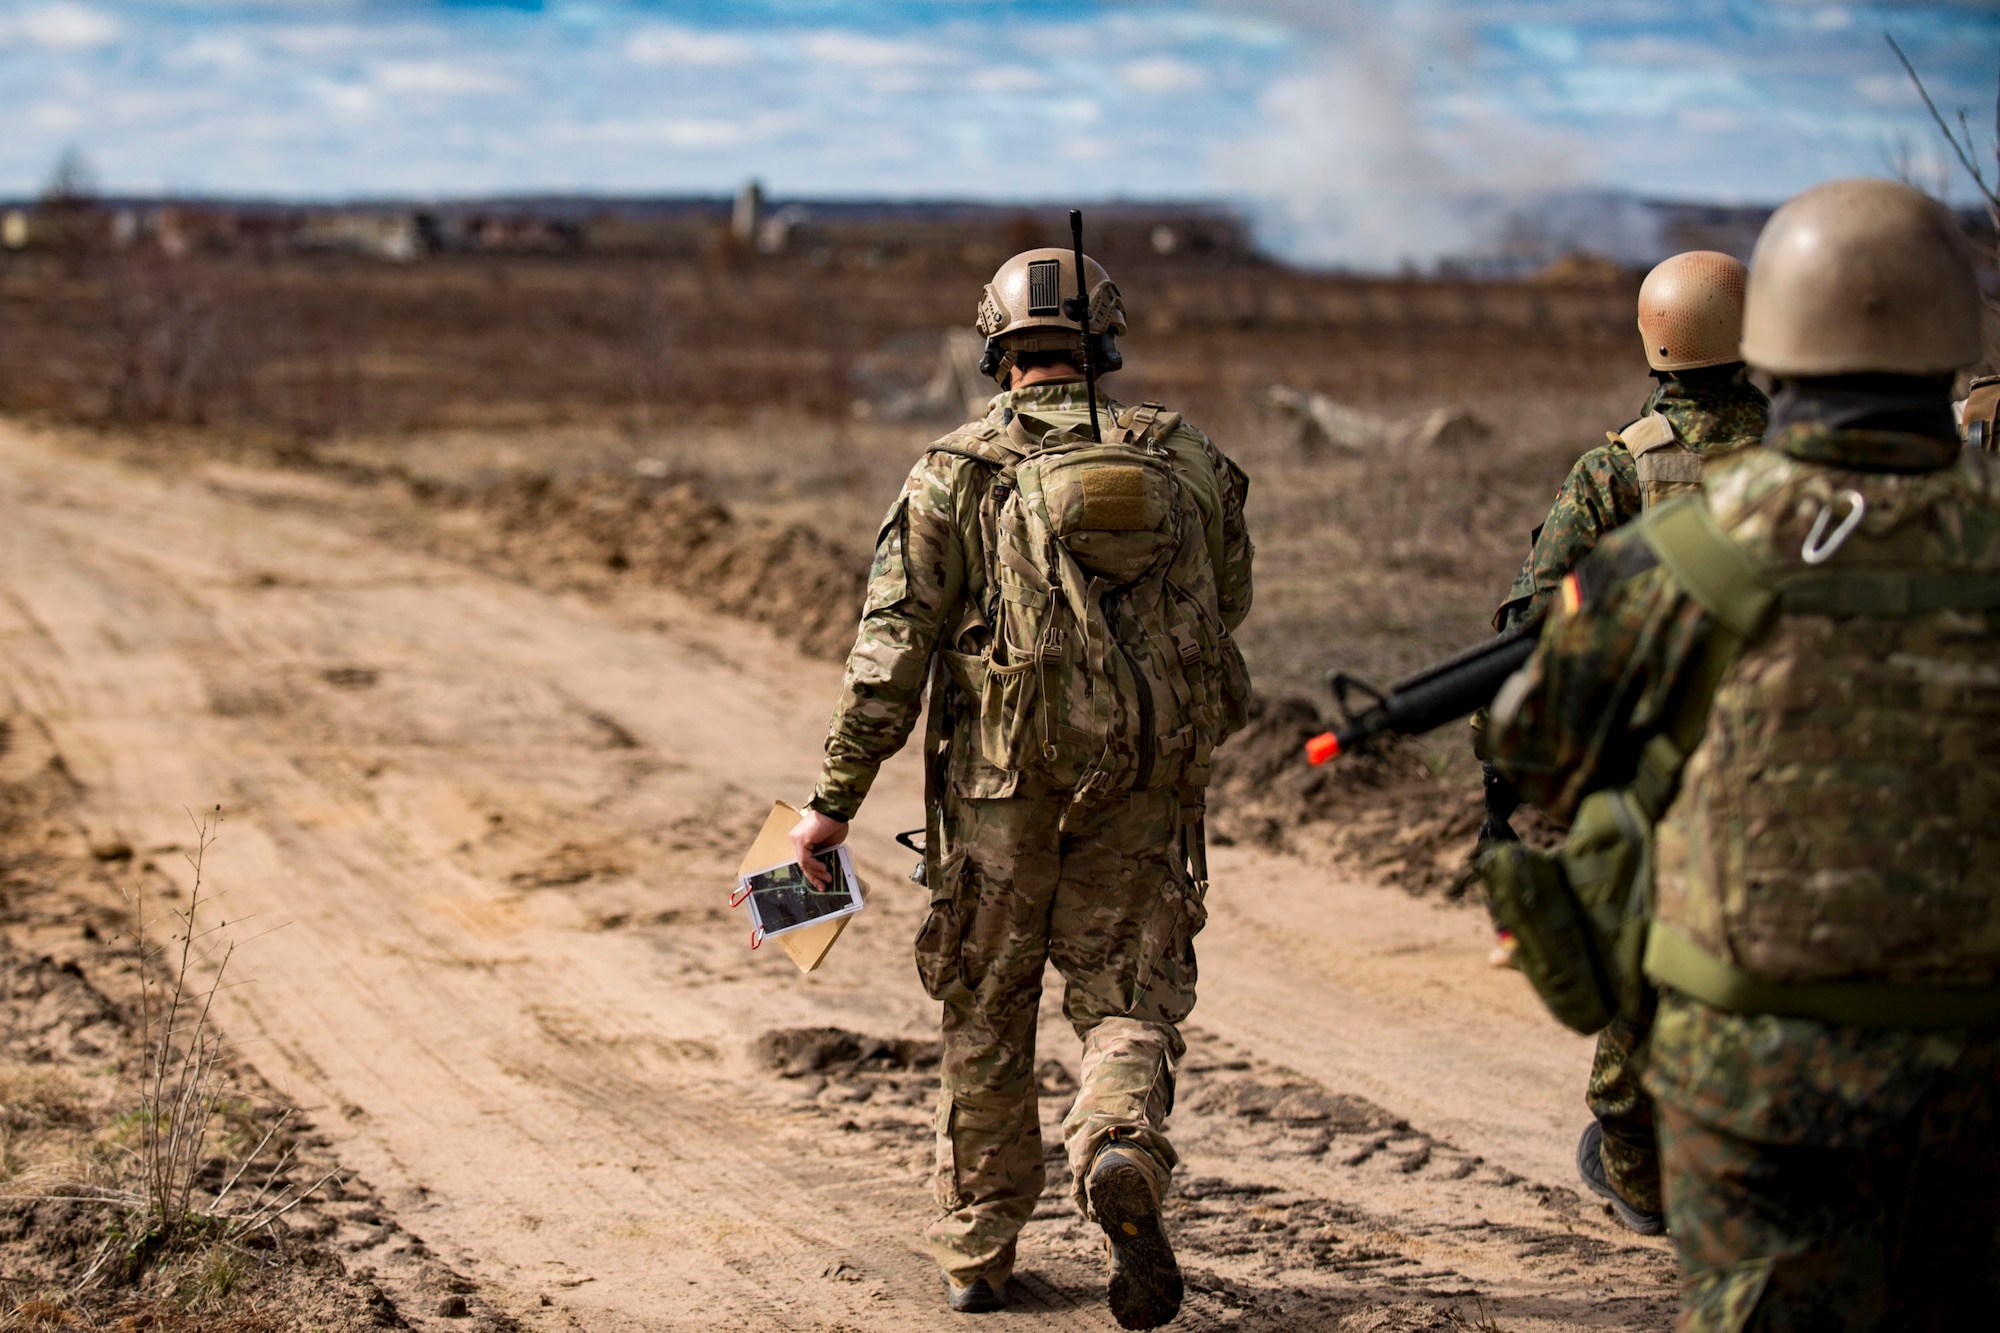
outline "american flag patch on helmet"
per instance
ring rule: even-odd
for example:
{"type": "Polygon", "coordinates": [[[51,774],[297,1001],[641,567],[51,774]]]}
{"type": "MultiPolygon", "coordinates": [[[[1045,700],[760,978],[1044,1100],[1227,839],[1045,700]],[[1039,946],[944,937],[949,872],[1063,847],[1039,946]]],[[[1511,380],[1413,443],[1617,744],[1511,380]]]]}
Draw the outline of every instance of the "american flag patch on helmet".
{"type": "Polygon", "coordinates": [[[1061,314],[1061,265],[1057,259],[1032,261],[1028,266],[1029,292],[1029,317],[1057,315],[1061,314]]]}

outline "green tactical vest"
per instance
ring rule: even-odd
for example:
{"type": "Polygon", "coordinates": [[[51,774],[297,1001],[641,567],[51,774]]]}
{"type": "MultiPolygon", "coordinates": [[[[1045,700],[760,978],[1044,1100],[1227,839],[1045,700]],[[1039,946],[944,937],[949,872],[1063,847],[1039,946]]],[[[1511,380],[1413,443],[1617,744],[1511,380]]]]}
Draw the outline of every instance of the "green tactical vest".
{"type": "Polygon", "coordinates": [[[1790,1012],[1854,1023],[1905,1026],[1953,1025],[2000,1012],[2000,551],[1913,564],[1911,533],[1941,518],[1917,505],[1895,514],[1893,485],[1846,474],[1853,487],[1829,498],[1823,474],[1805,474],[1789,499],[1826,514],[1821,546],[1846,525],[1848,534],[1821,564],[1807,563],[1812,540],[1774,564],[1757,563],[1699,503],[1660,511],[1647,537],[1676,578],[1740,646],[1718,676],[1697,745],[1679,775],[1679,792],[1657,829],[1654,921],[1644,963],[1651,978],[1724,1010],[1790,1012]],[[1891,523],[1879,534],[1851,506],[1872,494],[1891,523]]]}
{"type": "Polygon", "coordinates": [[[1724,528],[1706,501],[1689,496],[1647,511],[1638,528],[1673,578],[1716,622],[1673,714],[1644,748],[1633,783],[1586,797],[1558,855],[1505,843],[1481,861],[1496,919],[1518,936],[1523,969],[1557,1018],[1585,1033],[1636,1007],[1642,976],[1726,1012],[1790,1014],[1861,1026],[1952,1027],[2000,1020],[2000,522],[1992,485],[1976,460],[1934,482],[1951,504],[1911,495],[1907,479],[1846,473],[1839,491],[1816,469],[1760,496],[1752,522],[1787,513],[1814,519],[1803,543],[1747,542],[1724,528]],[[1937,524],[1954,528],[1952,542],[1930,540],[1937,524]]]}
{"type": "Polygon", "coordinates": [[[986,761],[1003,770],[1033,772],[1086,806],[1134,789],[1205,787],[1214,748],[1246,721],[1248,669],[1220,616],[1207,532],[1192,488],[1217,485],[1207,453],[1179,431],[1181,417],[1147,403],[1106,421],[1101,444],[1082,425],[1044,431],[1017,414],[1007,434],[948,449],[998,468],[983,505],[989,596],[947,638],[941,662],[974,707],[977,742],[986,761]]]}

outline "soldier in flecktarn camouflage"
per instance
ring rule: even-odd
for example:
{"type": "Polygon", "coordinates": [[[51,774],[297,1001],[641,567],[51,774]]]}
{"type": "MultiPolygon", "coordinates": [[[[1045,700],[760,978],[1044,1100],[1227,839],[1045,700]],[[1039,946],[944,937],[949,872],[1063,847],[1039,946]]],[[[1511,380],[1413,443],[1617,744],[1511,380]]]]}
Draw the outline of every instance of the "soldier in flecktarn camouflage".
{"type": "Polygon", "coordinates": [[[1530,798],[1566,816],[1594,789],[1660,791],[1644,974],[1658,993],[1644,1076],[1658,1109],[1665,1206],[1683,1272],[1681,1330],[1971,1328],[1993,1318],[2000,1205],[2000,585],[2000,467],[1960,446],[1949,400],[1953,372],[1980,355],[1980,304],[1969,249],[1953,217],[1920,193],[1889,181],[1841,181],[1809,191],[1774,214],[1753,254],[1744,317],[1743,354],[1777,381],[1767,445],[1706,482],[1703,494],[1656,511],[1602,541],[1552,604],[1535,654],[1495,700],[1490,752],[1530,798]]]}
{"type": "Polygon", "coordinates": [[[935,1185],[941,1214],[925,1234],[958,1312],[1002,1309],[1018,1236],[1045,1186],[1035,1073],[1036,1022],[1044,969],[1052,961],[1065,980],[1064,1013],[1083,1042],[1081,1089],[1062,1127],[1078,1206],[1107,1233],[1110,1308],[1125,1328],[1157,1327],[1178,1313],[1183,1285],[1159,1212],[1177,1157],[1165,1133],[1183,1041],[1178,1030],[1196,1002],[1193,938],[1204,922],[1203,791],[1215,746],[1244,723],[1248,678],[1232,636],[1250,607],[1252,550],[1242,515],[1248,480],[1207,438],[1156,403],[1128,409],[1100,395],[1096,440],[1081,366],[1087,337],[1096,371],[1116,370],[1125,317],[1118,291],[1095,261],[1085,260],[1086,304],[1070,251],[1020,254],[999,270],[978,307],[988,371],[1005,387],[985,415],[934,444],[913,470],[880,530],[861,623],[814,796],[793,836],[800,850],[839,842],[882,763],[908,739],[929,690],[925,751],[930,818],[925,871],[932,907],[916,945],[920,977],[945,1009],[935,1185]]]}
{"type": "Polygon", "coordinates": [[[1768,399],[1747,380],[1739,349],[1745,267],[1732,257],[1709,250],[1676,255],[1654,268],[1640,289],[1638,325],[1649,367],[1659,383],[1638,418],[1578,459],[1565,479],[1504,602],[1494,616],[1495,630],[1506,630],[1540,614],[1561,581],[1585,559],[1605,534],[1635,519],[1647,505],[1696,489],[1718,466],[1761,441],[1767,424],[1768,399]]]}
{"type": "MultiPolygon", "coordinates": [[[[1647,362],[1659,384],[1637,419],[1580,458],[1565,479],[1493,624],[1502,632],[1541,616],[1562,581],[1588,557],[1602,538],[1664,500],[1700,489],[1703,480],[1763,440],[1769,401],[1748,379],[1739,351],[1746,270],[1739,260],[1714,251],[1693,251],[1674,256],[1652,269],[1639,291],[1637,323],[1647,362]]],[[[1659,1234],[1665,1228],[1652,1101],[1642,1088],[1639,1058],[1647,1034],[1647,1014],[1620,1016],[1599,1035],[1585,1100],[1592,1115],[1576,1151],[1579,1173],[1629,1227],[1643,1234],[1659,1234]]],[[[1483,836],[1512,837],[1507,821],[1519,797],[1509,782],[1488,763],[1485,770],[1489,816],[1483,836]]]]}

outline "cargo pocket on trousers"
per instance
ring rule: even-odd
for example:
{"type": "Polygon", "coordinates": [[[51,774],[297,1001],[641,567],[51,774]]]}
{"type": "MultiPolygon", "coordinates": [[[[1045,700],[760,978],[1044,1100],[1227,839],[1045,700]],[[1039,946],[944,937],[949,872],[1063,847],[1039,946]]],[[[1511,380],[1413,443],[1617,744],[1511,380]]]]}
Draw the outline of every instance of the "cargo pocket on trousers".
{"type": "Polygon", "coordinates": [[[945,858],[938,866],[938,883],[930,886],[930,910],[918,934],[915,949],[917,968],[926,993],[934,999],[954,1004],[971,999],[972,993],[965,976],[963,961],[963,942],[971,917],[972,875],[964,851],[958,851],[945,858]]]}
{"type": "MultiPolygon", "coordinates": [[[[1197,972],[1192,941],[1207,922],[1207,910],[1197,890],[1188,883],[1176,883],[1165,889],[1141,933],[1134,968],[1125,994],[1125,1012],[1130,1015],[1141,1009],[1179,1010],[1178,998],[1184,998],[1190,1007],[1197,972]]],[[[1178,1021],[1184,1012],[1166,1021],[1178,1021]]]]}
{"type": "Polygon", "coordinates": [[[959,1184],[954,1136],[955,1104],[953,1096],[949,1090],[941,1092],[934,1129],[936,1138],[935,1188],[938,1205],[948,1214],[965,1206],[959,1184]]]}

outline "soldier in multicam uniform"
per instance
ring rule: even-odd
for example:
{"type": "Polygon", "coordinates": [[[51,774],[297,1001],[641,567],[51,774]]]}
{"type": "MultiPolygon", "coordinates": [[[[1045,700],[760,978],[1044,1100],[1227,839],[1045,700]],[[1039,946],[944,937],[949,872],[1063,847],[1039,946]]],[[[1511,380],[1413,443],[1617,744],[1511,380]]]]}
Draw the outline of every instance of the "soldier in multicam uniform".
{"type": "Polygon", "coordinates": [[[1778,382],[1766,445],[1708,482],[1703,495],[1662,508],[1608,537],[1563,586],[1531,659],[1494,702],[1489,741],[1494,758],[1532,800],[1565,817],[1594,789],[1625,788],[1661,816],[1652,836],[1655,893],[1643,969],[1659,993],[1644,1075],[1658,1109],[1666,1211],[1682,1268],[1681,1330],[1967,1328],[1992,1317],[1996,1226],[2000,1221],[2000,667],[2000,468],[1959,445],[1950,403],[1951,374],[1980,355],[1979,297],[1966,238],[1943,207],[1899,183],[1861,179],[1817,187],[1778,210],[1760,238],[1750,269],[1742,352],[1778,382]]]}
{"type": "MultiPolygon", "coordinates": [[[[1639,292],[1637,321],[1647,361],[1658,383],[1640,417],[1579,458],[1565,479],[1493,624],[1501,632],[1541,616],[1559,585],[1597,546],[1601,538],[1665,499],[1699,489],[1706,475],[1760,441],[1766,428],[1768,400],[1748,379],[1739,351],[1746,270],[1736,258],[1713,251],[1691,251],[1671,257],[1650,271],[1639,292]]],[[[1653,1109],[1641,1083],[1638,1054],[1645,1042],[1648,1015],[1621,1016],[1600,1033],[1585,1100],[1592,1117],[1575,1152],[1580,1176],[1593,1192],[1606,1199],[1623,1223],[1640,1234],[1656,1235],[1665,1230],[1653,1109]]],[[[1507,820],[1519,798],[1508,781],[1488,762],[1485,777],[1489,816],[1484,836],[1513,837],[1507,820]]]]}
{"type": "Polygon", "coordinates": [[[1252,549],[1242,515],[1248,479],[1203,436],[1154,403],[1128,410],[1099,395],[1105,440],[1131,447],[1107,452],[1091,445],[1080,352],[1088,336],[1099,371],[1116,370],[1123,303],[1101,268],[1088,259],[1088,328],[1058,298],[1077,287],[1071,252],[1037,249],[1008,260],[985,291],[978,326],[988,339],[984,368],[1004,386],[987,414],[934,444],[910,474],[879,535],[862,621],[830,728],[819,786],[792,837],[801,851],[840,842],[881,764],[906,741],[931,686],[926,756],[931,821],[925,862],[933,907],[917,943],[919,973],[945,1010],[935,1186],[943,1214],[925,1232],[958,1312],[1002,1309],[1018,1237],[1045,1185],[1034,1058],[1043,968],[1052,960],[1066,981],[1064,1012],[1083,1042],[1081,1089],[1063,1127],[1077,1204],[1107,1232],[1110,1308],[1124,1327],[1155,1327],[1177,1314],[1183,1285],[1158,1215],[1176,1155],[1164,1132],[1197,976],[1191,942],[1205,918],[1200,796],[1214,744],[1241,723],[1248,681],[1230,635],[1250,609],[1252,549]],[[1109,706],[1125,724],[1081,770],[1063,761],[1080,726],[1109,706]],[[1055,607],[1077,617],[1021,642],[1015,628],[1055,607]],[[1036,516],[1090,530],[1026,540],[1021,524],[1036,516]],[[1177,618],[1150,639],[1130,628],[1165,607],[1177,618]],[[1147,515],[1148,495],[1181,523],[1178,540],[1147,515]],[[1083,702],[1080,714],[1051,709],[1048,699],[1083,702]]]}

